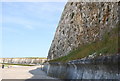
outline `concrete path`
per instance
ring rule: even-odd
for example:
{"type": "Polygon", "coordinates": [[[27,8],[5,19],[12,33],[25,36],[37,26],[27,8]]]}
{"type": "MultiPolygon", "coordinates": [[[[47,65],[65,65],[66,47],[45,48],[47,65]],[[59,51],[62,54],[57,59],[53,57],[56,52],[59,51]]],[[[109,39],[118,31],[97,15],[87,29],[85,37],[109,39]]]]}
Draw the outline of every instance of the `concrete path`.
{"type": "Polygon", "coordinates": [[[2,79],[56,79],[54,78],[50,77],[46,75],[46,73],[41,70],[40,67],[41,66],[21,66],[19,67],[14,67],[6,68],[2,69],[2,79]]]}

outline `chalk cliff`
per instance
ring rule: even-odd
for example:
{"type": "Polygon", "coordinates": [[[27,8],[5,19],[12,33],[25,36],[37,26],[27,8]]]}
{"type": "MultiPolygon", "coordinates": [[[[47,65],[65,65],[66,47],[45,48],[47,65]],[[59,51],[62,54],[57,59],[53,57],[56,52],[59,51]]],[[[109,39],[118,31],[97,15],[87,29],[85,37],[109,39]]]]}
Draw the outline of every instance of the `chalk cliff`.
{"type": "Polygon", "coordinates": [[[44,58],[0,58],[0,63],[4,63],[17,64],[41,64],[43,63],[48,59],[44,58]]]}
{"type": "Polygon", "coordinates": [[[79,2],[68,2],[65,6],[65,7],[60,20],[59,23],[58,27],[57,27],[55,35],[50,48],[48,56],[48,59],[54,59],[63,56],[68,55],[68,53],[74,49],[75,49],[82,46],[82,45],[89,44],[93,42],[98,41],[103,39],[103,36],[105,32],[109,32],[115,27],[119,20],[118,19],[118,3],[114,2],[79,2]]]}

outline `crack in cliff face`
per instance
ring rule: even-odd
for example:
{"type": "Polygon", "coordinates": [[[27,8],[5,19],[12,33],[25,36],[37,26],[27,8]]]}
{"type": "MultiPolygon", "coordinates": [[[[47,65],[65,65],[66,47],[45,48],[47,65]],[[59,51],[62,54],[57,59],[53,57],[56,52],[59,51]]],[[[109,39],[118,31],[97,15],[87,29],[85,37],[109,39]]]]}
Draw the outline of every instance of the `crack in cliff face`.
{"type": "Polygon", "coordinates": [[[114,2],[90,2],[92,3],[86,2],[68,2],[66,5],[61,17],[61,19],[57,28],[54,39],[51,45],[48,56],[48,59],[53,59],[58,58],[64,56],[65,56],[70,52],[75,49],[82,46],[82,45],[89,44],[93,42],[95,42],[103,39],[103,35],[107,32],[111,31],[116,25],[118,22],[118,3],[114,2]]]}

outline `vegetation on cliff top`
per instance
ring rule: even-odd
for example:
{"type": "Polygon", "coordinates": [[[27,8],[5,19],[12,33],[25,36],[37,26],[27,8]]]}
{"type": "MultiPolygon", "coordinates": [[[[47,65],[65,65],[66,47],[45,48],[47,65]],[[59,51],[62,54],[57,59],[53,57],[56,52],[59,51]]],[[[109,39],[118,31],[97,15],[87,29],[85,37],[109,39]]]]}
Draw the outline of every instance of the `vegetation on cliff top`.
{"type": "Polygon", "coordinates": [[[4,64],[6,66],[10,65],[14,65],[23,66],[35,66],[35,65],[23,64],[18,64],[6,63],[1,63],[4,64]]]}
{"type": "MultiPolygon", "coordinates": [[[[15,57],[15,58],[11,58],[13,59],[48,59],[44,57],[15,57]]],[[[5,58],[6,59],[12,59],[10,58],[5,58]]],[[[0,59],[5,59],[3,58],[1,58],[0,59]]]]}
{"type": "Polygon", "coordinates": [[[119,36],[118,38],[118,36],[119,28],[118,30],[119,26],[118,28],[119,24],[117,27],[112,29],[110,32],[106,32],[103,36],[103,40],[91,43],[92,44],[88,44],[84,45],[77,49],[72,51],[66,56],[61,57],[56,59],[51,60],[48,62],[68,62],[69,61],[83,58],[95,53],[96,55],[96,57],[103,55],[107,55],[116,54],[118,53],[118,42],[120,42],[118,39],[119,38],[120,38],[119,36]]]}

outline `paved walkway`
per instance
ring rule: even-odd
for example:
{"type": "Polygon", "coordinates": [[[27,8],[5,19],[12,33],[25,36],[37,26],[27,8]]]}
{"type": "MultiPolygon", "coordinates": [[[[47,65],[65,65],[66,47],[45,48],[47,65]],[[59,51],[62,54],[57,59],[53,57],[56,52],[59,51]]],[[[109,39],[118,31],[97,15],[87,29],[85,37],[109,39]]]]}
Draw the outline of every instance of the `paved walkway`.
{"type": "Polygon", "coordinates": [[[14,67],[6,68],[2,69],[2,78],[5,79],[56,79],[51,77],[50,77],[46,75],[46,73],[41,70],[40,67],[41,66],[22,66],[18,67],[14,67]]]}

